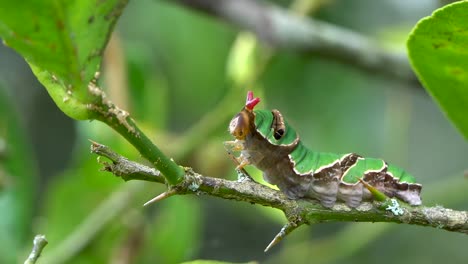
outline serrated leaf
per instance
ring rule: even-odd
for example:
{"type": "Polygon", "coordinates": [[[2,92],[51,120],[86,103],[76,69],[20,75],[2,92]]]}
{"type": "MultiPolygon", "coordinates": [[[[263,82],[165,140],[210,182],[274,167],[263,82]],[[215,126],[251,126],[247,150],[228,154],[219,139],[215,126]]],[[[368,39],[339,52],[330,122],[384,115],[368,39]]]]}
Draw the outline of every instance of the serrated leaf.
{"type": "Polygon", "coordinates": [[[94,0],[71,1],[63,0],[46,1],[38,0],[28,0],[26,1],[2,1],[0,12],[0,36],[6,44],[22,55],[31,66],[39,81],[44,85],[59,108],[70,117],[77,119],[87,119],[92,118],[91,112],[86,108],[86,104],[92,101],[93,97],[88,90],[88,84],[93,78],[101,63],[101,56],[112,29],[128,0],[112,0],[108,1],[94,0]]]}
{"type": "Polygon", "coordinates": [[[437,10],[429,17],[422,19],[413,30],[408,40],[407,45],[410,60],[413,68],[424,86],[467,140],[468,137],[468,100],[468,2],[464,1],[451,4],[437,10]]]}

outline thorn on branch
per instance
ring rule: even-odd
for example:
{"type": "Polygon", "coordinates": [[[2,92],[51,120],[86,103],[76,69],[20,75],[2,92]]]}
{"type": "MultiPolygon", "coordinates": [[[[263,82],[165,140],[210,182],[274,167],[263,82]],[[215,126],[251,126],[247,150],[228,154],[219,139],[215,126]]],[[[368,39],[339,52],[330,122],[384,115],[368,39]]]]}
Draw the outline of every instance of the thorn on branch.
{"type": "Polygon", "coordinates": [[[283,226],[279,233],[278,233],[265,249],[264,252],[266,252],[270,249],[275,245],[277,244],[290,233],[297,228],[303,224],[305,223],[303,222],[289,222],[284,226],[283,226]]]}
{"type": "Polygon", "coordinates": [[[389,200],[390,198],[386,195],[373,186],[368,183],[362,179],[359,179],[359,180],[370,193],[371,193],[375,200],[383,202],[389,200]]]}
{"type": "Polygon", "coordinates": [[[176,189],[174,188],[162,193],[159,195],[146,202],[143,206],[146,206],[152,203],[158,202],[165,199],[170,197],[178,193],[176,189]]]}

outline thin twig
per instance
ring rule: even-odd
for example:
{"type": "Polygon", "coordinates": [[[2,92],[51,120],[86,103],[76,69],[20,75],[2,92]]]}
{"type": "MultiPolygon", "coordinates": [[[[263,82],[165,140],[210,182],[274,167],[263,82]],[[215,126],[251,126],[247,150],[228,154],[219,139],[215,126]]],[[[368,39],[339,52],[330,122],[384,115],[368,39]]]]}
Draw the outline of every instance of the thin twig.
{"type": "Polygon", "coordinates": [[[33,247],[31,252],[27,259],[25,260],[24,264],[32,264],[36,263],[36,262],[40,256],[44,248],[48,243],[45,236],[40,234],[34,237],[33,243],[33,247]]]}
{"type": "Polygon", "coordinates": [[[92,144],[91,145],[91,152],[99,155],[108,159],[112,161],[112,163],[104,162],[100,160],[98,161],[105,166],[101,170],[111,172],[126,181],[133,180],[137,180],[152,181],[161,183],[165,183],[165,179],[158,170],[140,164],[136,162],[131,161],[111,151],[106,147],[94,141],[90,140],[92,144]]]}
{"type": "Polygon", "coordinates": [[[356,32],[324,22],[309,18],[305,18],[294,14],[265,1],[243,0],[179,0],[171,1],[193,9],[219,18],[243,30],[254,32],[258,38],[274,47],[285,50],[293,50],[297,52],[317,55],[338,60],[353,65],[370,72],[382,73],[414,84],[418,82],[409,64],[406,54],[402,52],[397,53],[386,50],[376,42],[367,37],[356,32]]]}

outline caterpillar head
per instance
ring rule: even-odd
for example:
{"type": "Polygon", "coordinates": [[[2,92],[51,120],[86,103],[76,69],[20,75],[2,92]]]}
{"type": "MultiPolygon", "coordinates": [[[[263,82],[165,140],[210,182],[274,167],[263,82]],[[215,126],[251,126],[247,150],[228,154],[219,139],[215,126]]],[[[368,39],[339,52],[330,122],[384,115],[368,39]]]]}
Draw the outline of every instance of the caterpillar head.
{"type": "Polygon", "coordinates": [[[255,125],[254,121],[255,117],[253,113],[253,108],[260,102],[260,98],[253,98],[253,91],[248,91],[247,96],[246,103],[243,109],[236,115],[234,117],[231,121],[229,127],[229,131],[232,136],[239,140],[244,140],[248,134],[255,130],[255,125]]]}

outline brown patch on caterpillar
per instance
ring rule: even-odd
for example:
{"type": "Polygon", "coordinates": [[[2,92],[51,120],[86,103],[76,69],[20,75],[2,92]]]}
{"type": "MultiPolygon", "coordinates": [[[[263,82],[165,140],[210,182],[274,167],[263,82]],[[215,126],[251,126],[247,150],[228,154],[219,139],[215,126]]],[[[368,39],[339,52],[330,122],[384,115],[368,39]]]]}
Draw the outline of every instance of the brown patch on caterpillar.
{"type": "Polygon", "coordinates": [[[282,115],[278,110],[274,109],[273,108],[272,113],[274,118],[272,124],[273,134],[275,139],[277,140],[281,139],[286,132],[285,130],[286,130],[284,119],[282,115]]]}
{"type": "Polygon", "coordinates": [[[341,158],[340,162],[342,170],[342,174],[344,174],[350,167],[354,165],[361,156],[357,154],[353,153],[350,153],[341,158]]]}

